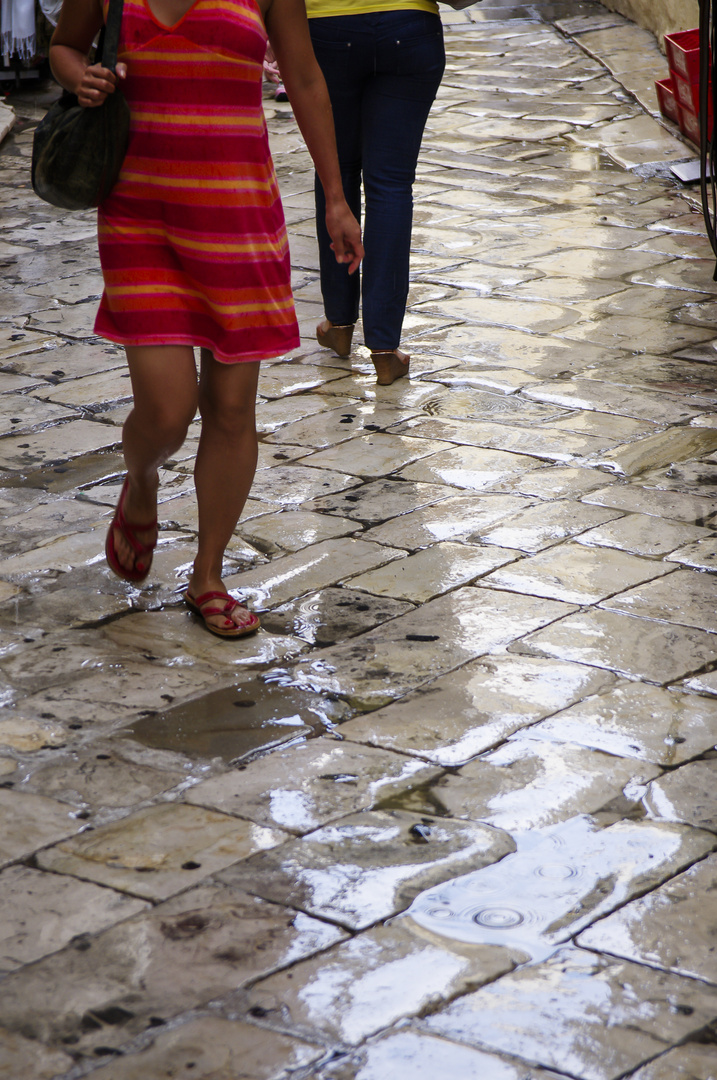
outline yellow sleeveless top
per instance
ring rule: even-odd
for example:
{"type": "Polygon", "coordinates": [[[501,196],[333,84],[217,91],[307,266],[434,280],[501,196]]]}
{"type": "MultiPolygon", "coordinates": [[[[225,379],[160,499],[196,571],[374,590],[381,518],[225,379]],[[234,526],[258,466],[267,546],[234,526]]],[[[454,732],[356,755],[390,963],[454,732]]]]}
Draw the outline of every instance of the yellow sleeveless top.
{"type": "Polygon", "coordinates": [[[433,0],[306,0],[307,18],[353,15],[397,10],[412,9],[421,10],[438,14],[438,4],[433,0]]]}

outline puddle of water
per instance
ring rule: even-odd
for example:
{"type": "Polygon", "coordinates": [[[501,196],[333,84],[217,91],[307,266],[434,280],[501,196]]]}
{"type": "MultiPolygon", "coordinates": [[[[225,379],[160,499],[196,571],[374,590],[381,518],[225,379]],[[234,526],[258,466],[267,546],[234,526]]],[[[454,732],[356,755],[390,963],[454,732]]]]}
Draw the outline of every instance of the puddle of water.
{"type": "Polygon", "coordinates": [[[123,735],[152,748],[177,751],[191,757],[219,757],[230,763],[242,762],[278,746],[325,731],[349,716],[346,704],[319,695],[277,685],[266,685],[257,681],[250,684],[226,687],[163,711],[147,715],[123,731],[123,735]]]}
{"type": "Polygon", "coordinates": [[[473,944],[501,945],[523,952],[534,961],[542,961],[581,928],[622,903],[646,887],[648,879],[654,884],[700,855],[680,851],[685,839],[679,832],[654,831],[647,823],[622,822],[601,829],[591,817],[578,816],[556,826],[516,836],[518,850],[495,864],[429,889],[416,897],[406,914],[422,927],[438,935],[473,944]]]}

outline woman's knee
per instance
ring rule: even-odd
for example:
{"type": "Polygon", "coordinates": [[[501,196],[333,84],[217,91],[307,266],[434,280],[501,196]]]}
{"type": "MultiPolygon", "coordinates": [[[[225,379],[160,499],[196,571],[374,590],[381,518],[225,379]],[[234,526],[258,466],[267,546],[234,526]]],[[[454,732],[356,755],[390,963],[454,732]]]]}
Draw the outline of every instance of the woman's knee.
{"type": "Polygon", "coordinates": [[[232,365],[220,364],[213,359],[204,357],[199,386],[199,410],[203,425],[210,426],[213,431],[231,440],[240,439],[255,432],[255,404],[259,363],[245,363],[232,365]]]}

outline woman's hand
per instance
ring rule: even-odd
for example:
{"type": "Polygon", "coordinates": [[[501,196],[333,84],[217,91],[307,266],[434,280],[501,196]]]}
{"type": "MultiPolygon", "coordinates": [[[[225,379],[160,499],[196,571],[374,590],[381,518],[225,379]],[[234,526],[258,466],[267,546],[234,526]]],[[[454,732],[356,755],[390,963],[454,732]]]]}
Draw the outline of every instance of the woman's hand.
{"type": "Polygon", "coordinates": [[[360,226],[345,201],[342,199],[327,205],[326,214],[326,226],[332,240],[331,247],[338,263],[348,264],[348,273],[352,274],[357,270],[365,254],[361,236],[360,226]]]}
{"type": "Polygon", "coordinates": [[[113,93],[120,80],[125,78],[127,73],[126,65],[119,62],[116,66],[116,74],[99,64],[94,64],[86,67],[76,91],[79,104],[84,107],[91,108],[101,106],[109,94],[113,93]]]}

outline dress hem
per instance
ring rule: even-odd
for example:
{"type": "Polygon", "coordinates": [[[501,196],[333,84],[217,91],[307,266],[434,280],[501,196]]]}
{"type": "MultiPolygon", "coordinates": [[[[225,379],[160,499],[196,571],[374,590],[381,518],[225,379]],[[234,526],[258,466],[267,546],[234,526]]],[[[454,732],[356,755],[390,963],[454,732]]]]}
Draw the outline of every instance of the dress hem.
{"type": "Polygon", "coordinates": [[[161,340],[141,340],[113,335],[96,328],[95,333],[100,337],[118,344],[124,347],[156,347],[178,345],[208,349],[219,363],[230,364],[275,359],[292,351],[300,346],[300,338],[298,337],[279,348],[268,351],[264,350],[237,355],[217,354],[215,346],[207,340],[203,340],[196,337],[162,335],[161,340]]]}

